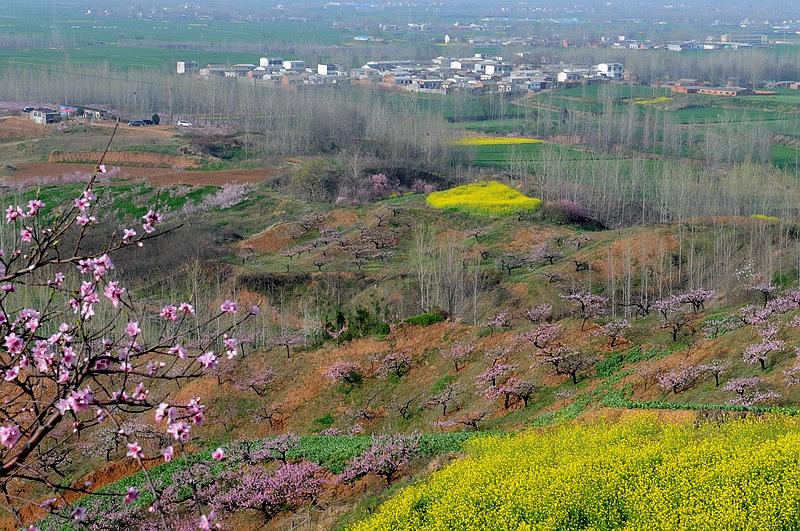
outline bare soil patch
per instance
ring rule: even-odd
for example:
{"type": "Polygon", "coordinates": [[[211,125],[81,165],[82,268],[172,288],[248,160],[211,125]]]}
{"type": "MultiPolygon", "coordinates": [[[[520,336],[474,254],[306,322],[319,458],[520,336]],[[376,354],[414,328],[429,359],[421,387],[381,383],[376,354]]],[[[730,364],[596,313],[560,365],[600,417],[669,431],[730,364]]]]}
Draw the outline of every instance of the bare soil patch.
{"type": "Polygon", "coordinates": [[[43,137],[48,135],[54,130],[52,126],[32,123],[29,118],[22,116],[12,116],[0,119],[0,140],[22,140],[32,138],[43,137]]]}
{"type": "Polygon", "coordinates": [[[259,233],[239,243],[241,248],[250,248],[258,252],[267,252],[274,253],[290,244],[292,239],[289,233],[287,224],[281,223],[270,227],[259,233]]]}
{"type": "Polygon", "coordinates": [[[184,184],[197,186],[231,184],[249,184],[260,183],[277,174],[279,170],[272,168],[257,168],[259,169],[211,171],[176,171],[161,173],[153,173],[146,179],[151,183],[157,185],[184,184]]]}

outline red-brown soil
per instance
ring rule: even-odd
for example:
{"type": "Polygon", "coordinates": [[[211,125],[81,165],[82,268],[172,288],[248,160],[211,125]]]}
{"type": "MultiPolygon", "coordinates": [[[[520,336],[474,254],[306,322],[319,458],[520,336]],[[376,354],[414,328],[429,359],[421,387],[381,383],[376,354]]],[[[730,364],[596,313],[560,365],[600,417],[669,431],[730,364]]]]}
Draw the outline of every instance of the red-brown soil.
{"type": "Polygon", "coordinates": [[[259,252],[276,252],[290,244],[292,241],[288,224],[283,223],[274,225],[259,233],[239,243],[241,248],[250,248],[259,252]]]}
{"type": "Polygon", "coordinates": [[[46,136],[52,132],[52,126],[37,124],[31,122],[29,118],[20,116],[13,116],[0,119],[0,140],[21,140],[46,136]]]}

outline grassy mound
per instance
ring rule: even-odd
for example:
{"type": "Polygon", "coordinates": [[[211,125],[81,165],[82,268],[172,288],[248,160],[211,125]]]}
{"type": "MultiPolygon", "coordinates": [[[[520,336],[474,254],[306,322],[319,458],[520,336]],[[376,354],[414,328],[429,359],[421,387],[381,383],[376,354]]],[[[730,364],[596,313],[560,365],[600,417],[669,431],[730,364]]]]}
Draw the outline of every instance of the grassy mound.
{"type": "Polygon", "coordinates": [[[541,205],[541,200],[537,198],[531,198],[497,181],[482,181],[482,182],[467,184],[439,192],[434,192],[428,195],[427,203],[436,208],[461,212],[472,214],[496,216],[509,215],[521,212],[528,212],[536,210],[541,205]]]}
{"type": "Polygon", "coordinates": [[[468,456],[433,475],[429,481],[405,489],[382,505],[376,514],[360,523],[357,529],[618,529],[796,529],[800,523],[800,431],[800,420],[786,418],[739,421],[701,427],[667,425],[654,420],[632,419],[615,425],[563,426],[542,432],[522,434],[512,438],[498,437],[476,440],[467,445],[468,456]]]}

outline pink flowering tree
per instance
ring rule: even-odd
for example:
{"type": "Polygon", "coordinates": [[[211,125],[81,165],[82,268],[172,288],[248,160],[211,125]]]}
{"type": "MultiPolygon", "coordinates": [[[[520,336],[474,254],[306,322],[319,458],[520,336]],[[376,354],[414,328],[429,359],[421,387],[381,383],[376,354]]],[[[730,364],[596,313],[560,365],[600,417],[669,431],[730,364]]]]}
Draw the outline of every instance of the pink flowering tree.
{"type": "Polygon", "coordinates": [[[352,460],[341,475],[339,480],[345,483],[352,483],[362,477],[369,475],[376,475],[382,477],[389,486],[397,477],[398,473],[407,467],[413,458],[419,455],[420,449],[418,436],[393,435],[375,438],[371,446],[361,455],[352,460]]]}
{"type": "Polygon", "coordinates": [[[494,397],[494,391],[498,385],[507,379],[510,374],[518,368],[518,366],[505,363],[498,363],[489,367],[476,376],[475,381],[477,387],[484,396],[494,397]]]}
{"type": "Polygon", "coordinates": [[[546,242],[538,245],[530,251],[527,257],[527,262],[530,264],[534,264],[553,265],[564,257],[563,253],[546,242]]]}
{"type": "Polygon", "coordinates": [[[253,457],[257,460],[278,460],[285,464],[287,461],[287,454],[296,448],[300,441],[299,437],[292,433],[286,433],[266,440],[260,450],[256,451],[253,457]]]}
{"type": "MultiPolygon", "coordinates": [[[[789,369],[783,372],[785,381],[787,386],[794,386],[800,384],[800,363],[795,363],[795,365],[789,369]]],[[[796,347],[795,351],[797,359],[800,359],[800,347],[796,347]]]]}
{"type": "Polygon", "coordinates": [[[614,348],[619,342],[619,341],[625,338],[625,334],[629,331],[631,327],[630,322],[626,319],[616,319],[604,325],[599,329],[593,332],[593,335],[598,336],[606,336],[609,340],[609,347],[614,348]]]}
{"type": "Polygon", "coordinates": [[[475,431],[479,431],[479,425],[489,414],[489,412],[485,410],[466,413],[454,418],[434,422],[434,425],[444,430],[452,429],[465,428],[475,431]]]}
{"type": "Polygon", "coordinates": [[[706,363],[699,365],[699,369],[706,374],[711,374],[714,378],[716,387],[719,387],[721,382],[720,380],[722,375],[731,370],[731,363],[721,359],[714,359],[706,363]]]}
{"type": "Polygon", "coordinates": [[[260,369],[248,371],[247,374],[239,378],[235,378],[232,383],[234,388],[241,391],[247,390],[251,390],[261,397],[265,396],[270,387],[277,378],[277,374],[275,370],[270,368],[258,368],[260,369]]]}
{"type": "Polygon", "coordinates": [[[301,333],[289,330],[283,330],[273,339],[272,344],[276,347],[283,347],[286,351],[287,360],[291,358],[291,348],[297,346],[304,344],[304,338],[301,333]]]}
{"type": "Polygon", "coordinates": [[[704,288],[698,288],[689,290],[679,295],[679,300],[684,303],[691,305],[695,314],[704,308],[705,303],[713,299],[716,294],[715,290],[704,288]]]}
{"type": "Polygon", "coordinates": [[[453,363],[455,372],[458,372],[465,367],[466,363],[471,359],[475,351],[475,346],[467,343],[459,343],[457,342],[452,345],[450,349],[444,351],[443,354],[444,358],[453,363]]]}
{"type": "Polygon", "coordinates": [[[785,347],[785,342],[777,337],[777,327],[769,325],[758,330],[761,337],[761,341],[750,345],[746,347],[743,353],[743,360],[747,363],[753,365],[758,364],[762,370],[766,370],[769,361],[771,357],[783,351],[785,347]]]}
{"type": "Polygon", "coordinates": [[[697,384],[703,372],[703,368],[697,365],[686,365],[670,370],[657,375],[656,379],[659,387],[665,391],[672,391],[675,395],[690,388],[697,384]]]}
{"type": "Polygon", "coordinates": [[[522,315],[534,325],[540,324],[550,319],[552,312],[552,304],[540,304],[527,309],[522,315]]]}
{"type": "Polygon", "coordinates": [[[324,469],[315,463],[306,461],[295,463],[284,463],[273,474],[263,467],[252,467],[245,472],[234,487],[219,498],[216,504],[220,509],[232,512],[243,509],[253,509],[258,511],[266,522],[283,511],[292,510],[314,503],[322,492],[329,480],[324,469]]]}
{"type": "Polygon", "coordinates": [[[661,315],[663,319],[662,328],[669,330],[672,340],[676,342],[681,331],[687,326],[689,322],[685,314],[682,310],[682,306],[683,302],[679,296],[670,296],[652,303],[652,308],[658,311],[661,315]]]}
{"type": "Polygon", "coordinates": [[[760,377],[746,377],[744,378],[739,378],[729,381],[722,389],[726,391],[735,393],[737,396],[729,401],[733,404],[745,406],[751,406],[779,398],[779,394],[773,391],[763,389],[764,380],[760,377]]]}
{"type": "Polygon", "coordinates": [[[496,330],[500,330],[511,327],[510,322],[509,311],[505,309],[487,319],[486,326],[493,332],[496,330]]]}
{"type": "MultiPolygon", "coordinates": [[[[124,419],[154,411],[156,423],[179,447],[189,440],[193,427],[204,422],[204,407],[196,397],[185,403],[172,403],[164,390],[211,373],[221,363],[240,354],[240,348],[233,337],[238,325],[250,315],[232,301],[225,301],[210,318],[199,320],[191,303],[178,302],[155,309],[141,304],[114,275],[114,257],[121,249],[144,247],[140,259],[146,259],[147,241],[158,236],[162,216],[154,210],[147,211],[139,224],[113,232],[110,237],[95,238],[107,242],[98,249],[86,243],[92,234],[103,229],[107,218],[96,202],[92,178],[75,200],[44,215],[47,205],[37,198],[24,205],[10,205],[6,210],[6,226],[13,234],[0,252],[0,333],[4,348],[0,355],[1,391],[3,403],[0,431],[0,483],[5,492],[34,492],[38,483],[56,494],[46,505],[51,511],[69,506],[65,493],[84,493],[84,487],[67,484],[38,464],[42,448],[69,450],[79,437],[92,437],[98,427],[111,426],[119,433],[128,455],[147,473],[141,462],[147,457],[142,443],[122,429],[124,419]]],[[[139,491],[132,487],[124,498],[129,504],[139,497],[139,491]]],[[[160,449],[164,460],[171,460],[175,450],[170,446],[160,449]]]]}
{"type": "Polygon", "coordinates": [[[392,375],[397,378],[401,378],[411,370],[412,360],[410,354],[406,351],[392,351],[378,356],[378,360],[380,364],[381,373],[387,376],[392,375]]]}
{"type": "Polygon", "coordinates": [[[348,361],[337,361],[325,370],[324,375],[327,379],[335,383],[340,383],[355,384],[360,382],[363,378],[360,366],[356,363],[348,361]]]}
{"type": "Polygon", "coordinates": [[[579,374],[593,367],[597,363],[597,358],[591,354],[579,349],[572,347],[560,347],[558,348],[542,350],[535,355],[541,363],[552,365],[555,370],[556,374],[569,376],[574,384],[578,383],[579,374]]]}
{"type": "Polygon", "coordinates": [[[446,416],[449,409],[450,410],[456,406],[459,393],[460,393],[461,389],[457,384],[451,383],[445,386],[442,390],[428,397],[424,404],[424,406],[430,409],[440,407],[442,408],[442,416],[446,416]]]}
{"type": "Polygon", "coordinates": [[[521,333],[520,337],[534,345],[538,349],[543,350],[548,348],[561,336],[561,326],[557,324],[553,323],[551,324],[544,324],[537,327],[536,329],[521,333]]]}
{"type": "Polygon", "coordinates": [[[605,307],[608,302],[607,298],[603,296],[593,294],[589,292],[575,292],[562,297],[567,301],[576,303],[578,305],[582,322],[581,330],[583,331],[588,321],[605,313],[605,307]]]}

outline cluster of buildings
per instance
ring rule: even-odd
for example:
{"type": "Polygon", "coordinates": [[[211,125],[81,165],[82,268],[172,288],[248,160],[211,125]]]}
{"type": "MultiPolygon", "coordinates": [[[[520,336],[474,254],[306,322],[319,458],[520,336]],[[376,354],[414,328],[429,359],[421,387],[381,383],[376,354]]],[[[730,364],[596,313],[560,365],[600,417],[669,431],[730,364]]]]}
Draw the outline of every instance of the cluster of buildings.
{"type": "Polygon", "coordinates": [[[719,36],[710,36],[703,40],[655,42],[648,40],[640,40],[631,38],[625,35],[620,35],[610,44],[611,48],[638,50],[653,50],[662,49],[679,52],[684,51],[739,49],[766,48],[770,46],[767,34],[723,34],[719,36]]]}
{"type": "Polygon", "coordinates": [[[558,85],[587,84],[623,80],[625,67],[619,63],[602,63],[595,65],[524,65],[524,55],[519,55],[514,63],[505,60],[500,56],[478,53],[471,57],[459,58],[441,56],[430,60],[371,61],[359,68],[345,69],[336,64],[318,64],[312,69],[303,61],[278,58],[261,57],[258,64],[210,65],[203,67],[192,61],[178,61],[176,73],[201,77],[248,78],[255,83],[276,84],[288,86],[312,86],[357,83],[363,84],[372,83],[385,87],[416,92],[432,92],[445,94],[455,91],[474,93],[512,93],[517,94],[547,89],[558,85]]]}
{"type": "Polygon", "coordinates": [[[23,114],[28,115],[31,121],[38,124],[49,124],[58,123],[66,119],[82,117],[88,120],[100,120],[109,119],[111,116],[109,112],[103,109],[90,107],[62,104],[58,108],[40,107],[30,107],[23,109],[23,114]]]}

